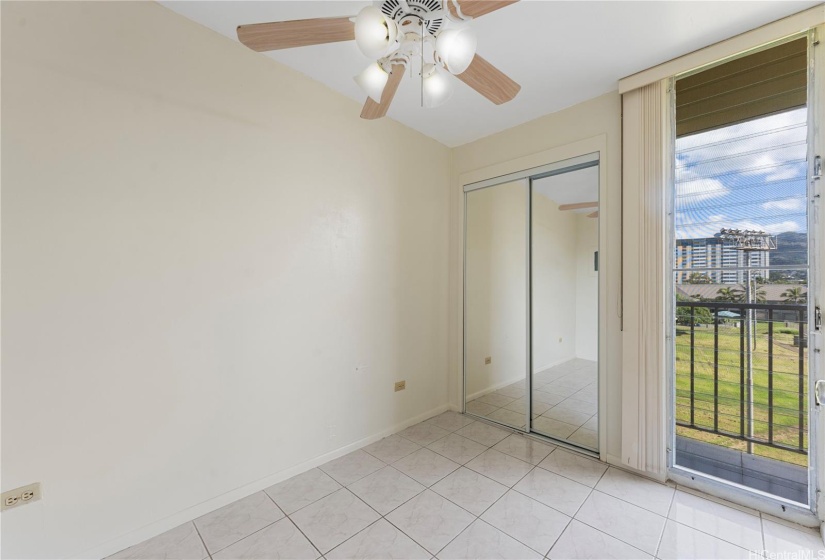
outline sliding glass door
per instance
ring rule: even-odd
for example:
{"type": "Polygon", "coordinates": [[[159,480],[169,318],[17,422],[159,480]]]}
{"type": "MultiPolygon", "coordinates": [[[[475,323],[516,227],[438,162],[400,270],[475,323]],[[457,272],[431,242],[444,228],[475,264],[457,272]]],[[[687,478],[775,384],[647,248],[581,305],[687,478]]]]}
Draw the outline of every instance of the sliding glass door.
{"type": "Polygon", "coordinates": [[[810,503],[809,414],[812,408],[808,335],[811,328],[811,304],[808,292],[811,278],[808,161],[808,38],[803,36],[679,78],[675,88],[675,188],[673,200],[673,339],[675,407],[675,465],[792,502],[810,503]]]}

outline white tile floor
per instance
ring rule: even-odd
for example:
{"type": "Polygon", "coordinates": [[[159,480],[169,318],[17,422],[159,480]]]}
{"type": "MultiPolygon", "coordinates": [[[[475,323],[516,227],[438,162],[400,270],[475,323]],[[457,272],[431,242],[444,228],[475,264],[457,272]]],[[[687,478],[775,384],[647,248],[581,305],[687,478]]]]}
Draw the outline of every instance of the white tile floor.
{"type": "MultiPolygon", "coordinates": [[[[598,420],[597,413],[598,391],[596,362],[577,358],[535,374],[532,381],[534,391],[532,404],[533,414],[533,431],[558,439],[567,440],[577,445],[594,450],[598,448],[598,420]]],[[[469,401],[466,408],[468,412],[511,426],[523,428],[525,424],[526,396],[523,382],[517,382],[469,401]]]]}
{"type": "Polygon", "coordinates": [[[728,558],[815,558],[824,547],[818,533],[739,506],[725,505],[682,488],[664,485],[619,470],[594,460],[454,413],[448,412],[229,505],[112,556],[123,559],[354,559],[456,559],[487,558],[536,559],[657,558],[662,560],[728,558]]]}

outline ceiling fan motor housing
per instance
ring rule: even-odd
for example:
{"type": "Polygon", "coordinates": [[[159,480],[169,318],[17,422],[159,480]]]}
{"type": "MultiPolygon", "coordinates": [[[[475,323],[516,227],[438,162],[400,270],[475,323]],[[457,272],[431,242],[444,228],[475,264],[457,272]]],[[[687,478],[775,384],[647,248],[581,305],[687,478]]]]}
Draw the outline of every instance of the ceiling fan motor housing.
{"type": "Polygon", "coordinates": [[[425,29],[428,34],[434,36],[442,27],[444,22],[442,17],[436,17],[430,20],[432,14],[438,14],[441,10],[441,0],[384,0],[379,7],[382,12],[389,18],[395,21],[400,25],[410,17],[415,17],[425,22],[426,27],[425,29]]]}

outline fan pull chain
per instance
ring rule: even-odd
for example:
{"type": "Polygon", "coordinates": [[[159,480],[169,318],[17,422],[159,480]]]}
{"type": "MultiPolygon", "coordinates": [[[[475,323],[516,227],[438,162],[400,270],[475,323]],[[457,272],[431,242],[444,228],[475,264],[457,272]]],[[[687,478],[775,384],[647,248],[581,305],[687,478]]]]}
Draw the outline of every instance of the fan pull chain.
{"type": "Polygon", "coordinates": [[[421,107],[424,108],[424,26],[425,28],[423,19],[421,22],[421,38],[420,51],[421,67],[420,74],[421,78],[420,82],[421,107]]]}

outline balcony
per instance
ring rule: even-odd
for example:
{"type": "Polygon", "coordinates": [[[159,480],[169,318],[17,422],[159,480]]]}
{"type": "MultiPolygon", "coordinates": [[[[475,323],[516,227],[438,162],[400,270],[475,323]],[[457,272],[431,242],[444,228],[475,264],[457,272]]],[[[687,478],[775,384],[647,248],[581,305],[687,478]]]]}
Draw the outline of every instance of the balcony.
{"type": "Polygon", "coordinates": [[[675,364],[676,396],[676,464],[803,503],[808,501],[807,459],[808,451],[807,431],[808,425],[807,308],[806,304],[678,301],[676,317],[675,364]]]}

